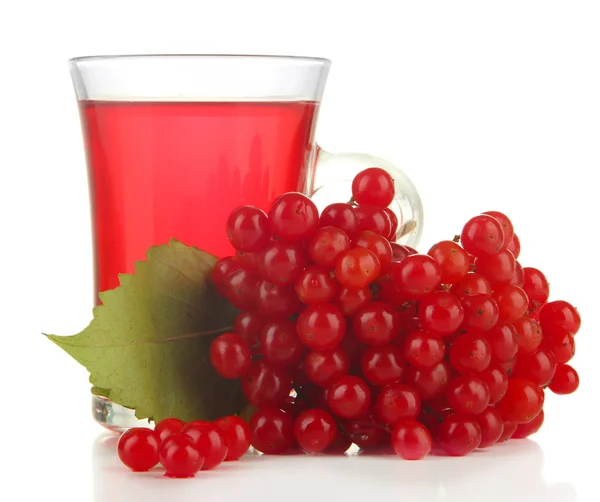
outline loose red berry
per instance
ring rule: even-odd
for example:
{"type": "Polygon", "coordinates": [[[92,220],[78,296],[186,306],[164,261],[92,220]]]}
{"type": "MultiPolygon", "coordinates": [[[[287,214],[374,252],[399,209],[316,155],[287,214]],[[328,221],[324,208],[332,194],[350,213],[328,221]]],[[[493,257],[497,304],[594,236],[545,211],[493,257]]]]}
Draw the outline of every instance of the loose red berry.
{"type": "Polygon", "coordinates": [[[165,475],[169,477],[183,478],[192,477],[203,467],[204,462],[204,458],[201,454],[193,438],[184,433],[175,433],[167,438],[160,446],[159,456],[160,462],[166,471],[165,475]]]}
{"type": "Polygon", "coordinates": [[[213,423],[201,420],[198,420],[187,423],[181,431],[191,437],[195,442],[196,447],[205,461],[200,469],[207,470],[214,468],[224,461],[227,456],[228,448],[227,438],[223,430],[213,423]]]}
{"type": "Polygon", "coordinates": [[[159,452],[160,438],[158,434],[151,429],[145,428],[132,428],[123,433],[119,439],[117,449],[120,460],[128,467],[134,471],[147,471],[155,466],[159,461],[159,452]]]}
{"type": "Polygon", "coordinates": [[[175,418],[165,418],[156,424],[154,431],[159,437],[159,442],[162,443],[166,438],[175,433],[179,433],[186,423],[182,420],[175,418]]]}

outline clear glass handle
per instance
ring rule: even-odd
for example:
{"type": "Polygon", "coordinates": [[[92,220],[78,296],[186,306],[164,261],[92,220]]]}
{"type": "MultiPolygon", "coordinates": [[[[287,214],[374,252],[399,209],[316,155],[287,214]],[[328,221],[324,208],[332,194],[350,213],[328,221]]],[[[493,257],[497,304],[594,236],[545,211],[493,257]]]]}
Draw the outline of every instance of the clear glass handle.
{"type": "Polygon", "coordinates": [[[422,234],[424,217],[422,203],[416,187],[407,175],[391,162],[375,156],[359,153],[340,153],[334,154],[317,147],[317,161],[312,199],[320,210],[324,209],[330,203],[348,200],[351,193],[351,186],[352,180],[357,173],[369,167],[379,167],[388,171],[395,181],[396,197],[390,208],[396,213],[399,223],[396,239],[399,244],[404,244],[416,248],[422,234]]]}

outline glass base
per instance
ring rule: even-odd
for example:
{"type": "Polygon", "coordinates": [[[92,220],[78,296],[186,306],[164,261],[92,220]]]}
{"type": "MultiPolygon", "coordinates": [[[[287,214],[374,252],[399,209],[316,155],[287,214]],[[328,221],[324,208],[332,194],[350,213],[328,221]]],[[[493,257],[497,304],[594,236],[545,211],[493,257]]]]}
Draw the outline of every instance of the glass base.
{"type": "Polygon", "coordinates": [[[113,402],[109,398],[93,395],[92,398],[92,411],[94,420],[103,427],[109,430],[117,433],[121,433],[133,427],[148,427],[152,428],[154,426],[147,420],[141,420],[136,418],[133,410],[124,407],[113,402]]]}

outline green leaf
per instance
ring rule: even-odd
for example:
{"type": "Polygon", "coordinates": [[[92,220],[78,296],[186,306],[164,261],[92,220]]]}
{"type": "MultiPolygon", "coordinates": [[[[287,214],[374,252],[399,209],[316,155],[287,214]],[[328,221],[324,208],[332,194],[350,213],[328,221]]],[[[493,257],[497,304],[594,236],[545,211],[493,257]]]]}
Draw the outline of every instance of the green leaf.
{"type": "Polygon", "coordinates": [[[147,254],[147,261],[136,262],[135,274],[124,274],[119,277],[120,287],[99,294],[103,304],[93,309],[94,318],[88,327],[79,334],[67,337],[48,335],[50,339],[88,369],[91,384],[116,403],[135,410],[137,417],[158,421],[166,417],[176,417],[186,421],[197,419],[211,420],[224,415],[239,413],[245,408],[245,402],[238,381],[224,380],[216,374],[209,361],[209,349],[212,339],[218,334],[230,329],[237,312],[228,302],[217,294],[208,277],[217,258],[198,249],[173,240],[169,244],[150,248],[147,254]]]}

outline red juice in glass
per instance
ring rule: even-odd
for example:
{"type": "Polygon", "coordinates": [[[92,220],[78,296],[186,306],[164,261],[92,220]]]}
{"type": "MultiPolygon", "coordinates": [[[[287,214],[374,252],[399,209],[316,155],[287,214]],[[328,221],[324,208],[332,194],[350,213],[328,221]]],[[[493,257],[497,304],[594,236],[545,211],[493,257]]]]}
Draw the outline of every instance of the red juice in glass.
{"type": "Polygon", "coordinates": [[[233,253],[225,232],[226,219],[231,210],[242,204],[252,204],[266,210],[277,196],[286,191],[303,191],[314,147],[313,130],[319,105],[313,101],[261,102],[95,101],[83,99],[80,104],[88,162],[95,244],[96,291],[104,291],[118,286],[118,273],[133,273],[135,261],[144,259],[149,246],[167,243],[171,237],[219,256],[233,253]]]}

